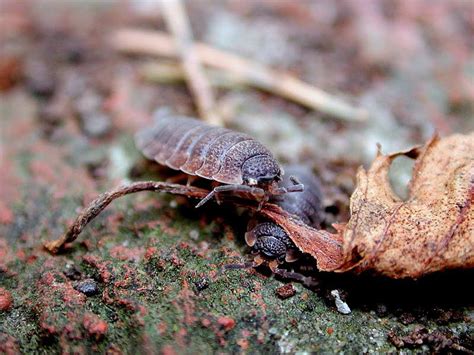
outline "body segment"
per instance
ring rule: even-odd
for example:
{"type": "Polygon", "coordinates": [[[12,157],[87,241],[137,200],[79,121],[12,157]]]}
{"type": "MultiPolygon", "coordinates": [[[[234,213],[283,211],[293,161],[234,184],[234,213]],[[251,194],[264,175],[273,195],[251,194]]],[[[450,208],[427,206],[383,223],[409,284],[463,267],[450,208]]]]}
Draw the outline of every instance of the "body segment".
{"type": "MultiPolygon", "coordinates": [[[[298,217],[304,222],[312,227],[319,228],[322,221],[322,195],[319,181],[309,168],[302,166],[289,166],[284,169],[291,175],[296,176],[303,183],[305,187],[303,192],[292,193],[274,197],[271,201],[277,204],[286,211],[298,217]]],[[[252,247],[254,253],[260,257],[260,260],[275,261],[278,263],[285,261],[290,262],[296,260],[299,255],[298,250],[282,227],[273,222],[268,222],[256,223],[252,221],[245,236],[247,244],[252,247]]],[[[291,186],[291,178],[284,178],[281,183],[282,187],[291,186]]]]}
{"type": "Polygon", "coordinates": [[[224,184],[217,187],[196,206],[199,207],[214,196],[221,194],[227,191],[237,195],[253,196],[261,205],[271,197],[295,191],[301,191],[304,187],[296,182],[286,188],[278,187],[278,183],[281,179],[282,173],[280,166],[267,148],[248,135],[225,128],[212,126],[192,118],[172,115],[164,115],[157,111],[154,125],[137,133],[136,138],[136,144],[146,157],[170,168],[181,171],[192,176],[197,176],[224,184]]]}
{"type": "Polygon", "coordinates": [[[248,177],[244,176],[242,168],[249,160],[258,156],[262,162],[266,162],[267,170],[263,174],[277,180],[280,176],[280,170],[278,164],[273,157],[270,151],[260,143],[246,134],[219,127],[211,126],[194,119],[178,116],[164,116],[156,119],[153,127],[140,131],[136,136],[136,144],[145,156],[173,169],[180,170],[187,174],[198,176],[225,184],[243,184],[248,177]]]}

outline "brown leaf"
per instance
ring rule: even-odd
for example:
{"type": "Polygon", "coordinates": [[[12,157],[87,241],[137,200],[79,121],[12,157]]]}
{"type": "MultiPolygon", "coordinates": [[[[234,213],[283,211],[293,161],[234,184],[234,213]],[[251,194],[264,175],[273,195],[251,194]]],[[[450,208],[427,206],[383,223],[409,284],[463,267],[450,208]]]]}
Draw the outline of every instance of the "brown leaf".
{"type": "Polygon", "coordinates": [[[370,270],[393,278],[418,277],[424,274],[446,269],[474,267],[474,133],[467,135],[456,134],[442,139],[435,137],[424,146],[402,152],[386,155],[379,153],[369,170],[359,169],[357,177],[357,187],[351,198],[351,219],[341,231],[343,240],[344,260],[334,271],[343,272],[349,270],[361,271],[370,270]],[[393,160],[402,155],[416,158],[408,199],[403,201],[392,191],[388,179],[388,171],[393,160]]]}
{"type": "Polygon", "coordinates": [[[337,234],[332,234],[323,230],[317,230],[307,225],[297,217],[290,214],[280,208],[279,206],[271,204],[265,204],[263,209],[260,212],[267,217],[285,229],[289,236],[295,244],[302,252],[310,254],[316,259],[318,269],[322,271],[332,271],[340,265],[343,257],[342,238],[337,234]]]}

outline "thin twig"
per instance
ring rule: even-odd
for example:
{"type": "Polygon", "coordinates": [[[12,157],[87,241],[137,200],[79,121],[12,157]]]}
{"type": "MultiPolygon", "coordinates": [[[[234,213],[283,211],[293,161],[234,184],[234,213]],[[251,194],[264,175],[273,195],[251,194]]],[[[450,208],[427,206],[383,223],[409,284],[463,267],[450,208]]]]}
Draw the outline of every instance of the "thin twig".
{"type": "Polygon", "coordinates": [[[195,187],[176,184],[172,184],[164,182],[146,181],[142,181],[119,186],[112,190],[104,193],[90,203],[78,216],[72,225],[68,229],[66,233],[56,240],[44,242],[44,247],[52,253],[55,254],[67,243],[74,241],[79,235],[88,223],[89,223],[105,209],[111,202],[120,197],[142,191],[166,192],[174,194],[183,195],[190,197],[201,198],[205,197],[209,191],[195,187]]]}
{"type": "Polygon", "coordinates": [[[167,25],[173,35],[175,47],[182,63],[188,85],[194,96],[199,113],[208,123],[216,125],[222,125],[222,121],[214,111],[215,103],[211,88],[201,66],[200,59],[196,52],[191,29],[185,8],[180,0],[167,0],[161,2],[167,25]]]}
{"type": "MultiPolygon", "coordinates": [[[[298,218],[281,209],[280,207],[266,202],[260,212],[285,229],[299,249],[312,255],[317,261],[318,269],[324,271],[334,271],[343,259],[342,239],[340,235],[314,229],[301,222],[298,218]]],[[[73,242],[87,225],[105,209],[111,202],[120,197],[142,191],[166,192],[201,199],[205,197],[210,191],[196,187],[163,182],[147,181],[142,181],[123,185],[104,193],[94,200],[81,212],[65,234],[55,240],[44,243],[44,247],[54,255],[67,243],[73,242]]],[[[246,207],[255,211],[258,207],[254,200],[242,199],[237,199],[231,194],[226,202],[246,207]]]]}
{"type": "MultiPolygon", "coordinates": [[[[185,82],[186,76],[184,70],[177,62],[163,61],[149,63],[145,63],[139,67],[139,75],[146,81],[155,83],[166,84],[181,82],[185,82]]],[[[228,72],[213,68],[205,68],[206,76],[213,87],[224,88],[233,88],[246,86],[246,83],[242,81],[239,77],[228,72]]]]}
{"type": "MultiPolygon", "coordinates": [[[[305,106],[322,112],[337,118],[350,121],[362,121],[367,119],[369,113],[364,109],[355,107],[338,98],[300,80],[288,74],[276,71],[258,63],[201,43],[194,43],[194,52],[203,64],[231,74],[243,83],[281,96],[305,106]]],[[[174,58],[179,57],[179,50],[171,37],[163,32],[131,29],[124,29],[116,31],[111,40],[113,45],[116,49],[127,53],[144,54],[174,58]]]]}

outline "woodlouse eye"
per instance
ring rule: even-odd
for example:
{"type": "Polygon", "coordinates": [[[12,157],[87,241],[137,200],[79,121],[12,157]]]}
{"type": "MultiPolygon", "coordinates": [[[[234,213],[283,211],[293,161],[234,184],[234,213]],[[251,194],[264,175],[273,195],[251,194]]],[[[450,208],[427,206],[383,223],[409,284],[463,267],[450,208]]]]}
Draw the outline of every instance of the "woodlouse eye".
{"type": "Polygon", "coordinates": [[[258,185],[258,183],[257,179],[251,178],[249,178],[246,180],[248,185],[250,186],[254,186],[258,185]]]}
{"type": "Polygon", "coordinates": [[[250,185],[252,181],[252,183],[256,181],[258,185],[262,185],[267,184],[275,180],[280,174],[280,167],[272,157],[267,155],[257,155],[245,161],[242,167],[242,177],[245,182],[250,185]]]}

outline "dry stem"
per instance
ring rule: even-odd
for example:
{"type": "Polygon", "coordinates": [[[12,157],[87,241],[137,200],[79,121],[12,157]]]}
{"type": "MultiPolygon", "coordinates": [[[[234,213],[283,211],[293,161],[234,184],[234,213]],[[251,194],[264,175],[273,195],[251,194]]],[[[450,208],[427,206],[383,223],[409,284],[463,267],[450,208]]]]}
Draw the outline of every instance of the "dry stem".
{"type": "MultiPolygon", "coordinates": [[[[326,92],[303,82],[288,74],[276,71],[258,63],[201,43],[194,43],[194,52],[203,64],[231,74],[243,83],[277,94],[305,106],[325,113],[340,119],[351,121],[362,121],[368,118],[368,112],[361,108],[357,108],[326,92]]],[[[112,38],[112,45],[118,50],[129,53],[144,54],[175,58],[179,56],[179,50],[171,37],[163,32],[131,29],[123,29],[116,32],[112,38]]]]}
{"type": "Polygon", "coordinates": [[[168,0],[162,2],[162,7],[164,12],[164,16],[169,29],[173,35],[175,48],[181,60],[188,85],[194,96],[199,113],[208,123],[216,125],[222,125],[222,122],[214,111],[215,103],[213,95],[209,84],[201,66],[200,59],[196,52],[191,29],[185,8],[180,0],[168,0]]]}
{"type": "Polygon", "coordinates": [[[202,198],[208,194],[207,190],[195,187],[166,183],[167,182],[141,181],[119,186],[112,190],[104,193],[90,203],[78,216],[72,225],[68,228],[67,232],[57,239],[52,241],[44,242],[45,248],[55,255],[65,244],[75,240],[86,226],[90,222],[104,210],[111,202],[120,197],[142,191],[168,192],[173,194],[184,195],[189,197],[202,198]]]}

